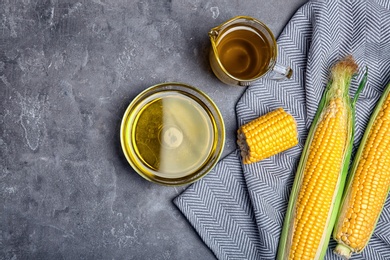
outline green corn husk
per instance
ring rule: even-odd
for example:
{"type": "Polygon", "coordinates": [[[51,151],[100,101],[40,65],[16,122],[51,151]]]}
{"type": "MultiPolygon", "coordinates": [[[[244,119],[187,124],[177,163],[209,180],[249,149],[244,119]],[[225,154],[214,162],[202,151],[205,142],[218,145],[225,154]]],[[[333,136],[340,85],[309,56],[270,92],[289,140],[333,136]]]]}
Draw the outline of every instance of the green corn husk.
{"type": "MultiPolygon", "coordinates": [[[[336,237],[342,226],[347,208],[348,202],[349,197],[352,190],[352,182],[355,176],[356,171],[363,152],[369,136],[371,129],[374,124],[377,117],[380,112],[383,105],[390,93],[390,84],[388,84],[384,91],[373,112],[371,116],[362,139],[360,143],[359,147],[354,159],[348,179],[345,192],[343,196],[342,202],[337,218],[333,235],[334,240],[338,243],[334,251],[338,255],[342,256],[345,259],[349,259],[353,253],[360,253],[368,243],[375,229],[378,220],[382,211],[376,216],[375,224],[372,229],[369,237],[364,247],[360,249],[354,248],[348,245],[341,240],[336,237]]],[[[385,199],[383,202],[382,209],[384,205],[385,199]]]]}
{"type": "Polygon", "coordinates": [[[360,85],[353,100],[348,96],[349,88],[353,77],[357,70],[357,66],[351,55],[344,59],[338,62],[332,69],[332,76],[323,95],[313,121],[300,159],[291,193],[287,210],[284,221],[283,229],[279,243],[277,259],[290,259],[289,255],[290,253],[294,230],[294,226],[298,196],[302,185],[303,175],[313,138],[318,126],[321,121],[324,114],[329,107],[330,101],[334,98],[341,97],[343,103],[347,109],[347,132],[346,147],[344,148],[342,164],[336,188],[332,199],[333,205],[330,209],[322,235],[320,245],[316,250],[315,259],[322,259],[325,255],[341,201],[351,155],[354,132],[355,104],[359,94],[363,88],[367,77],[367,72],[360,85]],[[342,67],[344,69],[335,69],[339,63],[338,68],[342,67]],[[354,66],[352,70],[350,66],[354,66]]]}

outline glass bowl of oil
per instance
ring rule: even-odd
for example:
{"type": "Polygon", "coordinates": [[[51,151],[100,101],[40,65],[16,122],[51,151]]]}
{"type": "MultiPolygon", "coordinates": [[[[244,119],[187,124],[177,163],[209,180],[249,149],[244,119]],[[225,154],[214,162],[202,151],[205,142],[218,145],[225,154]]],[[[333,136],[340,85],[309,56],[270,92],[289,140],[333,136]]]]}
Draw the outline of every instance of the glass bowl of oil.
{"type": "Polygon", "coordinates": [[[225,139],[225,129],[223,119],[219,110],[215,104],[206,94],[194,87],[181,83],[163,83],[151,87],[143,91],[131,102],[124,114],[121,126],[120,135],[122,149],[127,160],[134,170],[147,180],[164,185],[183,185],[191,183],[205,176],[217,163],[223,151],[225,139]]]}

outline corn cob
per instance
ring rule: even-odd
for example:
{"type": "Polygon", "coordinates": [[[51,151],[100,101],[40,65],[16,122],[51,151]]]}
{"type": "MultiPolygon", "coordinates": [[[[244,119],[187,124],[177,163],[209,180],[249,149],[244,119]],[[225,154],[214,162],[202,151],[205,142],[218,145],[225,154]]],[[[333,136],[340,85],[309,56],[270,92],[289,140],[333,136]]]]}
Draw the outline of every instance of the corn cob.
{"type": "Polygon", "coordinates": [[[322,259],[325,255],[331,233],[339,206],[348,169],[348,164],[350,159],[353,139],[354,111],[354,103],[365,82],[361,83],[353,102],[348,95],[349,87],[353,76],[357,71],[357,66],[352,57],[348,56],[334,65],[331,71],[331,79],[321,100],[315,117],[312,123],[298,167],[290,197],[289,203],[279,244],[277,259],[322,259]]]}
{"type": "Polygon", "coordinates": [[[254,163],[274,155],[295,146],[298,142],[298,136],[296,123],[293,117],[281,108],[275,110],[252,121],[240,127],[237,132],[237,143],[240,147],[242,159],[244,164],[254,163]]]}
{"type": "Polygon", "coordinates": [[[338,242],[334,252],[348,259],[353,252],[361,252],[367,244],[374,230],[387,196],[390,185],[390,148],[389,144],[390,128],[390,84],[389,84],[377,105],[371,118],[354,160],[339,215],[333,234],[334,239],[338,242]]]}

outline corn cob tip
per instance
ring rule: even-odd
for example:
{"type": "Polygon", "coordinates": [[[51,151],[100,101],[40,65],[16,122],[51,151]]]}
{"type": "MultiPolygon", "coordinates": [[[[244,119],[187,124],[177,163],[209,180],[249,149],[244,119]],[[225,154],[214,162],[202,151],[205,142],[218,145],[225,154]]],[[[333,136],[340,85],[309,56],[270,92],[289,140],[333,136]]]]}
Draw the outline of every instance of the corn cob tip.
{"type": "Polygon", "coordinates": [[[344,259],[350,259],[352,254],[352,250],[348,247],[342,244],[337,244],[336,248],[334,250],[335,253],[344,259]]]}
{"type": "Polygon", "coordinates": [[[358,66],[354,59],[352,55],[348,55],[343,59],[336,63],[331,70],[331,72],[333,80],[337,79],[341,79],[350,78],[355,74],[358,72],[358,66]]]}

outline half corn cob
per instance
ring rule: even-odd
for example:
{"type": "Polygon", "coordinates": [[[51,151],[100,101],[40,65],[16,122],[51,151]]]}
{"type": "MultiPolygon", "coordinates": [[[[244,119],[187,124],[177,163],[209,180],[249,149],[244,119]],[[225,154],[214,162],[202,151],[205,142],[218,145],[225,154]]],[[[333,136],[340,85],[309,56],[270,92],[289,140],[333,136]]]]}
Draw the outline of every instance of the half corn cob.
{"type": "Polygon", "coordinates": [[[390,84],[389,84],[377,105],[371,118],[354,160],[349,178],[347,187],[333,235],[338,244],[335,249],[336,253],[348,259],[353,252],[361,252],[367,244],[374,230],[387,197],[390,185],[390,84]]]}
{"type": "MultiPolygon", "coordinates": [[[[351,153],[353,137],[354,113],[354,104],[348,94],[350,84],[353,76],[357,71],[357,66],[352,57],[349,56],[335,64],[331,71],[331,78],[319,105],[316,115],[312,123],[298,167],[290,197],[288,208],[285,217],[283,229],[279,245],[277,259],[322,259],[325,255],[331,233],[341,199],[351,153]]],[[[361,91],[364,84],[362,82],[356,95],[361,91]]]]}
{"type": "Polygon", "coordinates": [[[298,144],[298,135],[296,123],[293,117],[281,108],[275,110],[248,123],[240,127],[237,132],[237,143],[240,147],[242,159],[244,164],[247,164],[260,161],[271,156],[288,149],[298,144]]]}

